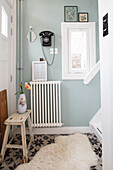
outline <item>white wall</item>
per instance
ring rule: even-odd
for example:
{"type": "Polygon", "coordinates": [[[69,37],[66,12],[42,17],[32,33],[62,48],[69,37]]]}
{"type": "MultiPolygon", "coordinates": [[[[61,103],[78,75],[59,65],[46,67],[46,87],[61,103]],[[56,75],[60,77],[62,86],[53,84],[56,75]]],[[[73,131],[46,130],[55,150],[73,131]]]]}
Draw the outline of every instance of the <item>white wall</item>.
{"type": "Polygon", "coordinates": [[[100,48],[101,66],[101,101],[103,117],[102,123],[103,131],[103,163],[104,161],[103,169],[106,170],[113,170],[113,0],[99,0],[99,15],[100,33],[100,48]],[[109,21],[109,35],[105,37],[103,37],[103,31],[102,33],[103,25],[102,20],[103,16],[107,13],[108,13],[109,21]]]}

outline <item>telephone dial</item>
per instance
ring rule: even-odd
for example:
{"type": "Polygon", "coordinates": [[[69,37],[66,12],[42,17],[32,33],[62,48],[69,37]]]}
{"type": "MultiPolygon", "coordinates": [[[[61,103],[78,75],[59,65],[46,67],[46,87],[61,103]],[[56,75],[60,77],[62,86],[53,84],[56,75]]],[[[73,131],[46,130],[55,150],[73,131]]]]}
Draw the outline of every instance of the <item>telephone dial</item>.
{"type": "Polygon", "coordinates": [[[41,43],[42,49],[43,54],[46,61],[49,66],[51,66],[53,64],[55,56],[55,52],[53,53],[53,57],[51,62],[52,63],[48,62],[48,60],[45,53],[44,48],[45,47],[50,47],[52,44],[52,35],[53,37],[53,49],[55,49],[55,34],[53,32],[49,31],[43,31],[39,33],[41,43]]]}
{"type": "Polygon", "coordinates": [[[39,36],[43,37],[42,38],[42,46],[51,46],[51,36],[54,36],[54,33],[50,31],[43,31],[39,33],[39,36]]]}

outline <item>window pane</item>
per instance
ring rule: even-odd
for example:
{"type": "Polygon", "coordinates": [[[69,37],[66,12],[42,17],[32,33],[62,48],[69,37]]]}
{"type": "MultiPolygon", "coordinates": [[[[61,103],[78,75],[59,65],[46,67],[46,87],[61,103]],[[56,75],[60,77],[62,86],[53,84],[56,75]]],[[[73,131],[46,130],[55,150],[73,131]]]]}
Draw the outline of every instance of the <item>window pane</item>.
{"type": "Polygon", "coordinates": [[[70,57],[70,62],[69,60],[70,70],[73,71],[88,71],[88,62],[87,47],[87,32],[83,30],[84,31],[80,30],[81,31],[77,30],[71,30],[70,33],[70,39],[69,37],[70,41],[69,43],[70,45],[69,51],[70,57]]]}
{"type": "Polygon", "coordinates": [[[1,18],[2,16],[1,22],[2,20],[1,25],[1,32],[4,36],[8,37],[8,16],[4,8],[3,7],[2,5],[2,13],[1,18]]]}

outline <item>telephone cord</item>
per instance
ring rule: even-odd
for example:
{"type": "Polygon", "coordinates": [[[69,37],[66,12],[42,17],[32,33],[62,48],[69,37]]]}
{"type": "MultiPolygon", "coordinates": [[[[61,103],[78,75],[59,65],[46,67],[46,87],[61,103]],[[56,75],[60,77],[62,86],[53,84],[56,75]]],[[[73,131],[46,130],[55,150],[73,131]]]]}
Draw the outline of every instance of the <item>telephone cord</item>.
{"type": "Polygon", "coordinates": [[[44,49],[42,45],[42,37],[40,38],[42,50],[44,57],[48,65],[51,66],[53,64],[55,57],[55,34],[54,36],[54,48],[53,46],[54,49],[52,62],[50,64],[48,61],[46,55],[44,51],[44,49]]]}

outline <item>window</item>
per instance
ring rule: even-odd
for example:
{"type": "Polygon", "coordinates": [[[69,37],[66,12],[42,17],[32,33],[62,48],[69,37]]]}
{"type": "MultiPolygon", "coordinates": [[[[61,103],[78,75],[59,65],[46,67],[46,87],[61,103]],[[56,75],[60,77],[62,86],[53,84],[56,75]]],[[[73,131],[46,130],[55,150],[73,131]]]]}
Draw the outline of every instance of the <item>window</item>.
{"type": "Polygon", "coordinates": [[[95,23],[62,23],[62,78],[65,79],[84,79],[84,78],[96,63],[96,53],[95,34],[95,23]]]}
{"type": "Polygon", "coordinates": [[[1,33],[6,37],[8,37],[8,16],[4,8],[3,7],[2,5],[2,9],[1,12],[2,10],[1,17],[1,33]]]}

